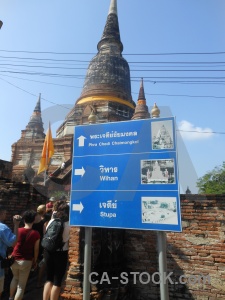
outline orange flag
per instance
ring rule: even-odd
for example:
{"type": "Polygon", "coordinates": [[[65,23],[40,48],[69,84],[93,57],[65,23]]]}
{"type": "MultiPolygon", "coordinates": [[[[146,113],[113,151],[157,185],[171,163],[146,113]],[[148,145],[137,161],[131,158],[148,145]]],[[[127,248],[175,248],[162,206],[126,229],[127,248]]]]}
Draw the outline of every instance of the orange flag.
{"type": "Polygon", "coordinates": [[[45,139],[43,147],[42,154],[40,161],[39,169],[37,174],[38,174],[48,169],[48,166],[50,162],[50,160],[54,153],[54,147],[51,130],[50,124],[49,122],[49,127],[46,133],[45,139]]]}

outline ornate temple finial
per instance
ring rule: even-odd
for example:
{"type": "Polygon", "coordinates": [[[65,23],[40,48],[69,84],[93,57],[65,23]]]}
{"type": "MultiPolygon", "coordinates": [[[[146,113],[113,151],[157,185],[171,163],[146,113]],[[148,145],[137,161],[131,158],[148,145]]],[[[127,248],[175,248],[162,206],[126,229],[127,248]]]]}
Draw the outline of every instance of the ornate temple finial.
{"type": "Polygon", "coordinates": [[[156,104],[155,102],[154,105],[151,111],[152,118],[156,118],[160,117],[160,110],[156,104]]]}
{"type": "Polygon", "coordinates": [[[117,0],[111,0],[111,1],[108,14],[111,14],[112,13],[117,15],[117,0]]]}

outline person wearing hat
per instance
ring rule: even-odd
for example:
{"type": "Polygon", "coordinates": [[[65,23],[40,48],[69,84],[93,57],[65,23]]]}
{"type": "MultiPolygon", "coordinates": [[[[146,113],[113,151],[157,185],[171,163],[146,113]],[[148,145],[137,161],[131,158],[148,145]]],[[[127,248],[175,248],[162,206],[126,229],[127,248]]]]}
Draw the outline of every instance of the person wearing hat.
{"type": "Polygon", "coordinates": [[[52,197],[48,200],[51,202],[55,202],[55,200],[56,202],[55,197],[52,197]]]}

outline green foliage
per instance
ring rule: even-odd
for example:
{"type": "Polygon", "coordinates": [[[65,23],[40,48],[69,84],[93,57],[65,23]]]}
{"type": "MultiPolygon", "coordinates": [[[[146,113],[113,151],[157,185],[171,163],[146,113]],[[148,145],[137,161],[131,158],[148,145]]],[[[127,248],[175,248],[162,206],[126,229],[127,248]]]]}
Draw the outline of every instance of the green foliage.
{"type": "Polygon", "coordinates": [[[208,172],[203,176],[197,180],[197,186],[199,189],[199,193],[202,194],[225,194],[225,162],[223,162],[222,166],[218,166],[213,169],[213,170],[208,172]]]}

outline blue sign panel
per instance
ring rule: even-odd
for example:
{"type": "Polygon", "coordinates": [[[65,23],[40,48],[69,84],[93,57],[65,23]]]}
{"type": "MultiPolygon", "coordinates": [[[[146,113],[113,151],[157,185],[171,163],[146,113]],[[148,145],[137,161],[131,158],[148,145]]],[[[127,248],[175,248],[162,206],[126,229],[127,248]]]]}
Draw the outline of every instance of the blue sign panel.
{"type": "Polygon", "coordinates": [[[74,150],[73,157],[70,217],[70,225],[79,226],[138,229],[147,230],[181,231],[181,224],[179,190],[175,126],[174,118],[167,118],[147,119],[122,122],[76,126],[74,136],[74,150]]]}

